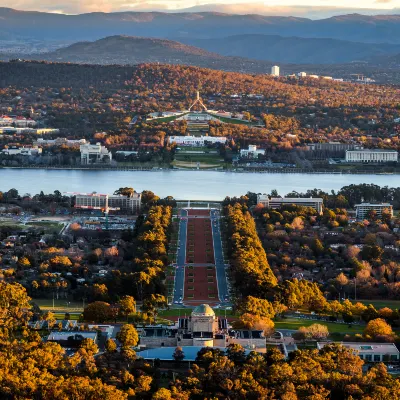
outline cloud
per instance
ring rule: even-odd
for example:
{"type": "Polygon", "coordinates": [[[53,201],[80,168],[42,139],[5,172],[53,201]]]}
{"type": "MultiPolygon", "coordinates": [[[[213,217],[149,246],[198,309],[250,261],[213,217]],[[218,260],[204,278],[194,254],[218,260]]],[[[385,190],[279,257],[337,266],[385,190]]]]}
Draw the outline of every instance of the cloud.
{"type": "Polygon", "coordinates": [[[393,0],[375,0],[375,3],[380,4],[388,4],[393,2],[393,0]]]}
{"type": "Polygon", "coordinates": [[[156,1],[148,0],[41,0],[39,3],[38,0],[2,0],[1,3],[8,3],[3,5],[5,6],[20,10],[40,11],[49,12],[59,12],[69,14],[74,14],[94,12],[113,12],[125,10],[139,11],[146,10],[165,10],[175,5],[183,7],[188,3],[184,0],[178,0],[172,1],[160,0],[156,1]]]}

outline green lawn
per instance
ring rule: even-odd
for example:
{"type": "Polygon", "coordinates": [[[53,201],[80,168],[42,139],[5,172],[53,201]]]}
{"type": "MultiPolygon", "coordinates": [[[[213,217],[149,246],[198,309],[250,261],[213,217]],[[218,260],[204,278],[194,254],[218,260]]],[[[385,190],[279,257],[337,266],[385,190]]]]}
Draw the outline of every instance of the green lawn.
{"type": "MultiPolygon", "coordinates": [[[[70,303],[67,307],[66,300],[64,299],[58,299],[60,300],[55,299],[54,302],[54,309],[55,311],[59,310],[66,311],[70,310],[71,311],[82,311],[83,309],[83,303],[81,302],[70,301],[70,303]]],[[[32,299],[32,302],[36,303],[42,310],[49,310],[49,311],[53,310],[53,300],[51,299],[32,299]]]]}
{"type": "Polygon", "coordinates": [[[280,329],[289,329],[296,330],[303,326],[309,326],[315,323],[319,323],[319,324],[327,326],[330,333],[340,333],[347,334],[362,333],[365,327],[361,326],[353,326],[350,329],[347,324],[338,324],[330,322],[310,320],[294,319],[286,318],[288,319],[283,319],[275,322],[275,329],[279,330],[280,329]]]}
{"type": "MultiPolygon", "coordinates": [[[[54,313],[55,318],[58,320],[63,320],[65,315],[65,313],[54,313]]],[[[79,319],[79,315],[77,314],[71,314],[70,316],[70,320],[77,320],[79,319]]]]}
{"type": "Polygon", "coordinates": [[[379,309],[384,307],[388,307],[392,309],[400,309],[400,300],[358,300],[356,301],[367,305],[371,304],[377,309],[379,309]]]}

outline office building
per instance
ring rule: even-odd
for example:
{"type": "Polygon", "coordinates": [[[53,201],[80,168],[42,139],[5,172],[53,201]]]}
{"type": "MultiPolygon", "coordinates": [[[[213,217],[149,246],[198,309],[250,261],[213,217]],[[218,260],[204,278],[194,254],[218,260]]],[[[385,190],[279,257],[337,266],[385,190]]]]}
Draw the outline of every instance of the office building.
{"type": "Polygon", "coordinates": [[[393,215],[393,207],[391,204],[387,203],[376,204],[366,203],[360,203],[362,204],[357,204],[355,205],[356,211],[356,217],[359,221],[360,220],[368,219],[368,215],[370,211],[375,211],[378,219],[380,219],[384,210],[388,210],[390,213],[392,217],[393,215]]]}
{"type": "Polygon", "coordinates": [[[115,208],[119,208],[120,212],[131,214],[136,214],[140,211],[141,205],[141,193],[134,192],[131,196],[117,195],[99,194],[95,193],[89,194],[76,194],[75,203],[75,208],[92,209],[100,209],[108,207],[115,208]]]}
{"type": "Polygon", "coordinates": [[[271,69],[271,75],[274,76],[279,77],[280,75],[280,67],[278,66],[273,66],[271,69]]]}
{"type": "Polygon", "coordinates": [[[81,160],[81,164],[86,165],[100,163],[110,163],[112,159],[112,155],[110,151],[99,143],[94,144],[96,145],[89,144],[85,144],[80,146],[81,160]]]}
{"type": "Polygon", "coordinates": [[[394,162],[398,162],[398,152],[394,150],[374,149],[363,149],[359,150],[346,150],[346,162],[356,162],[375,163],[394,162]]]}
{"type": "Polygon", "coordinates": [[[312,151],[331,151],[336,152],[350,150],[360,149],[359,145],[345,143],[337,142],[325,142],[323,143],[315,143],[309,144],[308,143],[307,148],[312,151]]]}
{"type": "Polygon", "coordinates": [[[255,145],[249,145],[248,149],[241,149],[240,152],[240,157],[243,158],[258,158],[258,154],[263,155],[265,154],[265,150],[263,149],[257,149],[257,146],[255,145]]]}
{"type": "Polygon", "coordinates": [[[169,142],[184,146],[195,146],[202,147],[206,145],[208,143],[219,143],[223,144],[227,141],[226,137],[201,136],[170,136],[169,138],[169,142]]]}
{"type": "MultiPolygon", "coordinates": [[[[367,362],[396,362],[400,359],[399,355],[399,351],[394,343],[383,343],[361,342],[339,342],[339,344],[351,350],[356,354],[362,359],[367,362]]],[[[317,342],[317,348],[321,349],[328,344],[330,344],[333,342],[317,342]]]]}
{"type": "Polygon", "coordinates": [[[257,195],[257,203],[262,205],[267,208],[278,209],[286,205],[293,205],[314,208],[321,215],[323,211],[323,198],[269,198],[267,194],[257,195]]]}

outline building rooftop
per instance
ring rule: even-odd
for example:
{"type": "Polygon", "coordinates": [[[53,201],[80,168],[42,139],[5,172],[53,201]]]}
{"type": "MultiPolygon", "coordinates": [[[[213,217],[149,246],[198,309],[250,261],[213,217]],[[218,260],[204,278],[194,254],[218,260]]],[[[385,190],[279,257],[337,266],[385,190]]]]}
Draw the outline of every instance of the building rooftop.
{"type": "Polygon", "coordinates": [[[389,203],[362,203],[360,204],[356,204],[355,207],[391,207],[393,206],[389,203]]]}
{"type": "Polygon", "coordinates": [[[310,198],[271,198],[270,201],[273,202],[285,201],[286,202],[294,201],[299,203],[304,202],[304,203],[315,202],[323,202],[323,199],[321,198],[316,198],[312,197],[310,198]]]}
{"type": "MultiPolygon", "coordinates": [[[[145,359],[159,359],[162,361],[169,361],[174,360],[173,356],[174,350],[175,352],[176,347],[162,347],[158,348],[148,349],[141,351],[137,352],[137,355],[145,359]]],[[[185,356],[183,361],[195,361],[198,353],[204,347],[200,346],[181,346],[185,356]]],[[[222,347],[211,347],[214,349],[218,349],[225,352],[226,348],[222,347]]],[[[250,353],[250,350],[245,350],[246,355],[250,353]]]]}
{"type": "Polygon", "coordinates": [[[192,316],[215,316],[215,314],[211,307],[207,304],[201,304],[193,309],[192,316]]]}
{"type": "Polygon", "coordinates": [[[387,152],[393,153],[397,153],[397,151],[396,150],[384,149],[360,149],[356,150],[346,150],[346,152],[366,152],[383,153],[389,153],[387,152]]]}
{"type": "Polygon", "coordinates": [[[379,353],[380,354],[385,353],[392,354],[394,353],[398,355],[399,351],[394,343],[384,343],[362,342],[317,342],[318,349],[322,349],[325,345],[335,343],[342,345],[347,348],[361,352],[379,353]]]}

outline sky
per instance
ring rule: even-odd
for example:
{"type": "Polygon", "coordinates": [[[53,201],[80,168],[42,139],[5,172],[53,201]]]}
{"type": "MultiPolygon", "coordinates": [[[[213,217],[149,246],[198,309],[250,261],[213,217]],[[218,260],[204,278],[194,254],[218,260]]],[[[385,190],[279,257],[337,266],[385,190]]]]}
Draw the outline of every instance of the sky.
{"type": "Polygon", "coordinates": [[[400,14],[400,0],[271,0],[264,2],[256,2],[252,0],[219,0],[215,1],[209,0],[38,0],[0,0],[0,6],[21,10],[40,11],[73,14],[92,12],[144,11],[180,11],[184,10],[193,11],[218,11],[230,13],[246,14],[253,13],[267,15],[289,15],[316,18],[358,12],[362,14],[400,14]]]}

